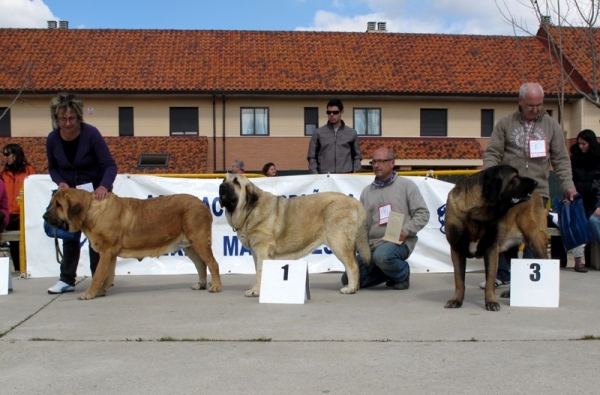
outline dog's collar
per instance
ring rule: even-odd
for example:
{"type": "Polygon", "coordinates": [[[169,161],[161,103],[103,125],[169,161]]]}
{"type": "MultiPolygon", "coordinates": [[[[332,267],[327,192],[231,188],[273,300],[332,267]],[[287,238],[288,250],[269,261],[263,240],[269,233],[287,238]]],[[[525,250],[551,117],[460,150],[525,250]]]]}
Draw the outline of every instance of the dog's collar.
{"type": "MultiPolygon", "coordinates": [[[[245,224],[247,228],[247,221],[254,208],[256,207],[256,203],[249,211],[244,220],[242,223],[242,227],[243,227],[245,224]]],[[[242,228],[237,228],[232,227],[232,230],[237,233],[238,230],[242,228]]]]}
{"type": "Polygon", "coordinates": [[[525,202],[529,201],[531,197],[531,195],[528,195],[522,198],[513,198],[511,199],[511,203],[514,205],[525,202]]]}

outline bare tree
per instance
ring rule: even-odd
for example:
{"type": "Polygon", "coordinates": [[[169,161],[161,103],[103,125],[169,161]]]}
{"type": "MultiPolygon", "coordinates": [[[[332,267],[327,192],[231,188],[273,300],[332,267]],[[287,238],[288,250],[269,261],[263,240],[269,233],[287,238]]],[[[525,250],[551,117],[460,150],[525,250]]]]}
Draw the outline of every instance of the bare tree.
{"type": "Polygon", "coordinates": [[[598,82],[598,70],[600,55],[597,51],[600,46],[600,32],[596,32],[596,27],[600,10],[600,0],[515,0],[522,5],[532,10],[536,16],[539,23],[535,31],[530,29],[519,16],[513,13],[506,0],[495,0],[496,5],[505,21],[511,25],[516,36],[520,33],[536,37],[547,46],[550,62],[557,72],[556,85],[556,90],[559,94],[559,110],[562,115],[566,87],[570,85],[587,100],[600,108],[600,100],[598,82]]]}
{"type": "Polygon", "coordinates": [[[10,109],[16,102],[25,90],[29,88],[29,83],[31,80],[31,73],[33,69],[33,67],[32,63],[30,63],[26,66],[26,70],[24,70],[24,76],[23,81],[19,90],[16,96],[10,104],[5,110],[5,111],[0,114],[0,119],[1,119],[8,113],[10,109]]]}

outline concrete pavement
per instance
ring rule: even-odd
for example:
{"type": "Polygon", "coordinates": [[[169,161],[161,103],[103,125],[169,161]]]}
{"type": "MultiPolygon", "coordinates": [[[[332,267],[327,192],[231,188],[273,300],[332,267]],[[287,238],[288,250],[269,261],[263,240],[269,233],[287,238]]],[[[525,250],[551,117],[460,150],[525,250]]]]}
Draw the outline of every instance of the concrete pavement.
{"type": "Polygon", "coordinates": [[[598,394],[600,378],[596,371],[600,355],[600,272],[576,273],[570,268],[560,270],[561,295],[559,308],[510,307],[507,299],[500,299],[501,311],[488,313],[483,307],[483,291],[476,285],[483,280],[483,273],[468,273],[465,304],[458,310],[443,309],[454,290],[453,274],[413,274],[409,291],[397,291],[381,286],[351,295],[339,294],[341,273],[310,274],[312,299],[303,305],[260,304],[257,299],[242,296],[253,280],[253,275],[222,275],[224,291],[218,295],[189,289],[196,275],[160,276],[117,276],[108,296],[89,301],[75,299],[89,284],[90,278],[81,279],[74,294],[50,295],[45,292],[57,279],[13,279],[14,292],[0,299],[0,394],[109,394],[201,394],[387,394],[391,393],[442,394],[598,394]]]}

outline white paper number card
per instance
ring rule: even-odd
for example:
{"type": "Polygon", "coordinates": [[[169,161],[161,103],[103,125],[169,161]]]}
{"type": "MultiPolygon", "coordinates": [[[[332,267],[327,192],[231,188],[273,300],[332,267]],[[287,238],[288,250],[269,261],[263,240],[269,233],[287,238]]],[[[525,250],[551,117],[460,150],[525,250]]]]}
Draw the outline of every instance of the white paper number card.
{"type": "Polygon", "coordinates": [[[310,291],[307,261],[301,260],[263,260],[261,287],[259,299],[259,303],[303,304],[306,300],[310,300],[310,291]]]}
{"type": "Polygon", "coordinates": [[[559,307],[560,270],[560,264],[559,260],[544,259],[513,259],[511,262],[511,279],[510,302],[510,306],[533,307],[559,307]]]}

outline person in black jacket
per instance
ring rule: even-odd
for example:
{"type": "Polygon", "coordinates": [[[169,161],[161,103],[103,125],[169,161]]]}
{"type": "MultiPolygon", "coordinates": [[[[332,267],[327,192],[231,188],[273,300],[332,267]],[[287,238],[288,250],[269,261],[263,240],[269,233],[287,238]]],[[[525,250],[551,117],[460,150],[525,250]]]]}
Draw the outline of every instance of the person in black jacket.
{"type": "MultiPolygon", "coordinates": [[[[571,146],[571,163],[574,183],[577,191],[581,194],[586,214],[589,219],[589,223],[596,240],[600,240],[600,147],[595,133],[591,130],[585,129],[578,134],[576,143],[571,146]]],[[[589,245],[585,245],[585,265],[576,256],[575,271],[586,272],[585,268],[591,266],[590,251],[589,245]]]]}

